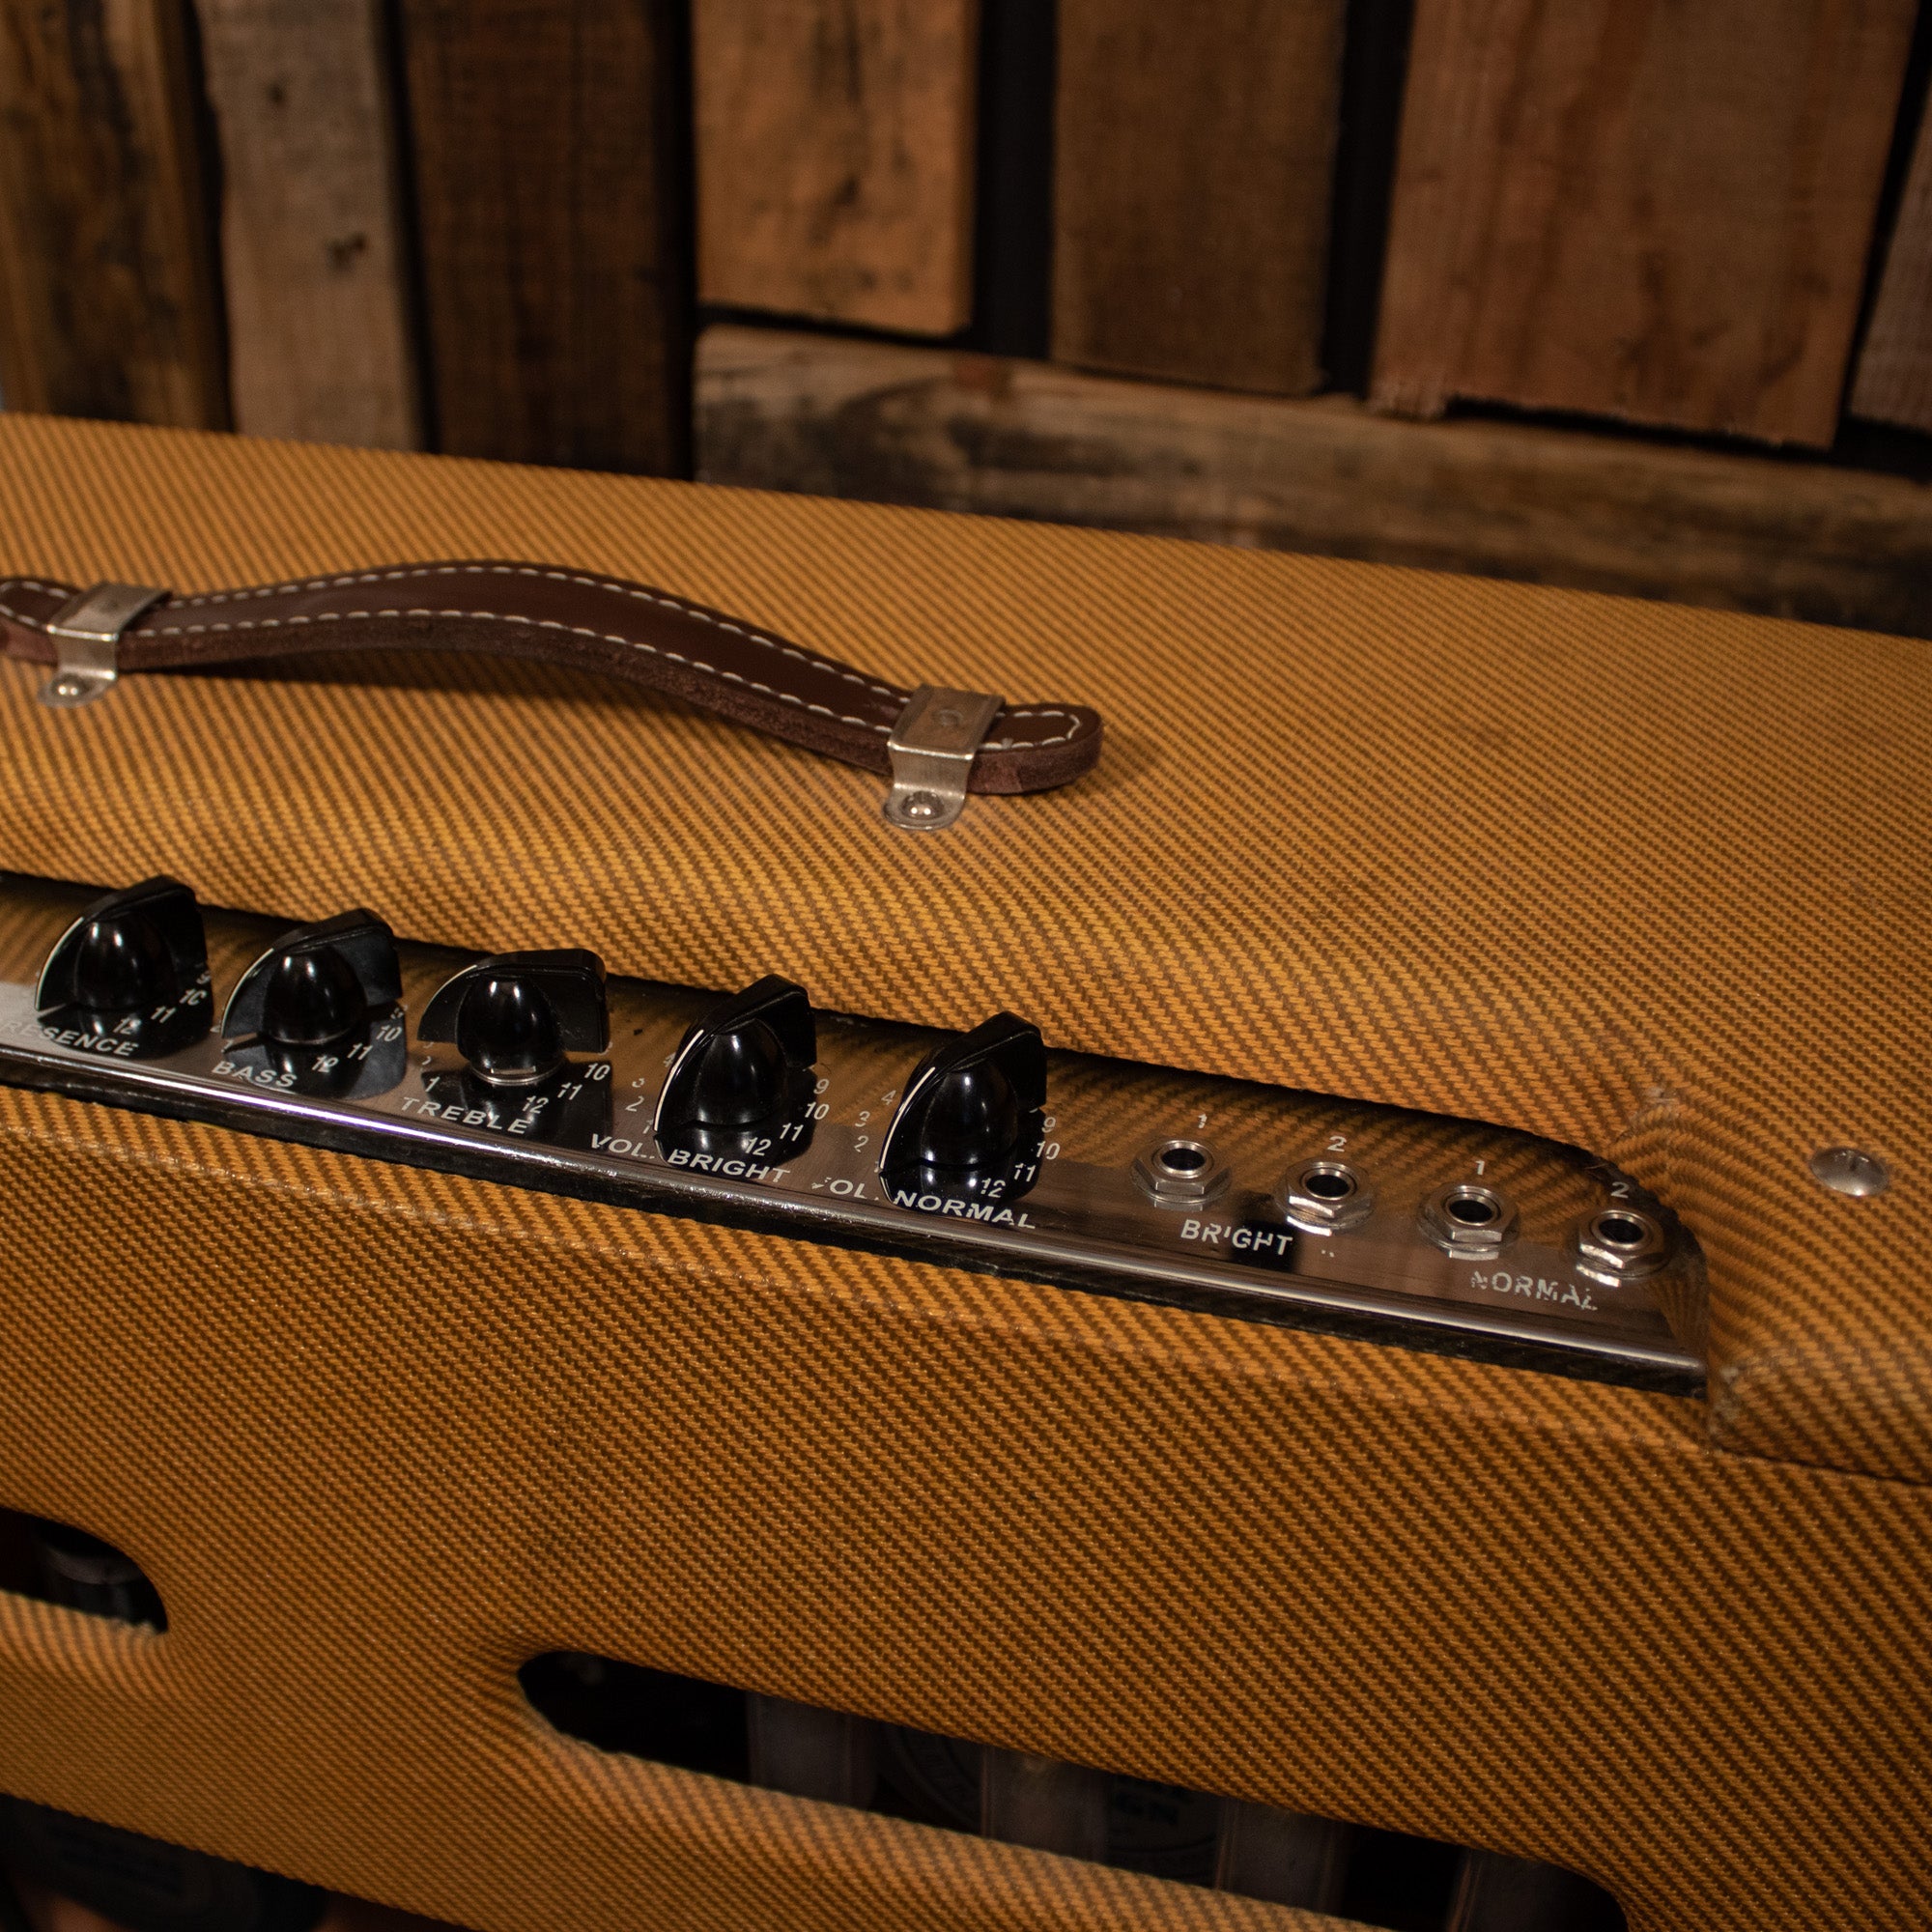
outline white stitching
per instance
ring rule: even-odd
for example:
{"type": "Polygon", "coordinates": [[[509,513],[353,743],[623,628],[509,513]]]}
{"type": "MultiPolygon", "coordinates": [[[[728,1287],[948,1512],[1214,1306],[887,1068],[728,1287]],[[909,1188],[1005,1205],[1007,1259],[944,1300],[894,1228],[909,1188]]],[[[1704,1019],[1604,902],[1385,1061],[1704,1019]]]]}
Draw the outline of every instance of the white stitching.
{"type": "Polygon", "coordinates": [[[782,702],[861,728],[887,734],[894,726],[843,714],[731,671],[639,639],[517,614],[414,607],[370,611],[331,611],[280,618],[254,618],[239,623],[213,623],[157,628],[146,634],[156,638],[221,633],[245,633],[256,630],[357,620],[390,620],[409,617],[465,619],[500,622],[578,636],[649,653],[728,682],[735,683],[782,702]]]}
{"type": "MultiPolygon", "coordinates": [[[[843,666],[764,633],[709,612],[678,597],[614,579],[523,564],[451,564],[357,573],[171,600],[170,610],[233,602],[239,599],[297,594],[353,584],[387,582],[465,575],[506,575],[535,578],[610,591],[665,608],[775,651],[899,704],[904,695],[843,666]]],[[[769,688],[729,672],[636,640],[542,620],[483,611],[437,613],[536,625],[650,650],[717,676],[762,691],[769,688]]],[[[1006,717],[1066,718],[1068,730],[1039,739],[1007,738],[983,747],[992,750],[1031,749],[1068,741],[1079,734],[1083,723],[1076,714],[1053,708],[1003,707],[1006,717]]],[[[774,690],[770,696],[865,728],[889,732],[891,727],[846,717],[774,690]]],[[[167,626],[164,615],[155,630],[177,636],[190,628],[167,626]]]]}
{"type": "MultiPolygon", "coordinates": [[[[895,725],[841,714],[758,681],[639,639],[512,613],[422,609],[322,612],[317,616],[251,618],[237,624],[172,625],[166,621],[169,611],[361,583],[458,575],[520,575],[605,589],[659,605],[770,648],[895,702],[902,701],[899,693],[811,653],[704,611],[676,598],[620,582],[528,566],[494,565],[452,565],[356,574],[171,600],[148,635],[177,637],[360,619],[391,619],[402,616],[466,618],[507,623],[574,635],[649,653],[836,722],[888,736],[895,725]]],[[[1025,739],[1009,736],[982,745],[988,752],[1035,749],[1070,741],[1080,733],[1084,722],[1078,714],[1054,707],[1004,707],[1004,716],[1066,719],[1069,729],[1052,736],[1025,739]]],[[[63,587],[16,578],[0,582],[59,596],[63,587]]],[[[0,611],[27,624],[43,623],[1,603],[0,611]]]]}
{"type": "MultiPolygon", "coordinates": [[[[35,580],[14,578],[11,579],[0,579],[0,586],[28,590],[71,600],[73,593],[71,587],[44,583],[35,580]]],[[[41,626],[50,620],[18,611],[0,600],[0,612],[25,624],[41,626]]]]}
{"type": "Polygon", "coordinates": [[[712,614],[679,598],[620,581],[526,565],[488,564],[452,564],[360,573],[172,600],[171,609],[233,602],[239,599],[296,594],[352,584],[386,582],[463,575],[516,575],[607,590],[666,608],[776,651],[887,698],[898,699],[900,694],[838,664],[763,633],[712,614]]]}

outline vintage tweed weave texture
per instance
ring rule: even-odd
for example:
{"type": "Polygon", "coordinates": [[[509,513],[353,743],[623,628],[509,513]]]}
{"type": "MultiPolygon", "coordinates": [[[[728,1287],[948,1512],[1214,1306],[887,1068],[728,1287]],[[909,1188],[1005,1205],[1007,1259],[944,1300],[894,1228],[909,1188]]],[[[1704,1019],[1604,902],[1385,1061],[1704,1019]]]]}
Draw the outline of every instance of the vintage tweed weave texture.
{"type": "Polygon", "coordinates": [[[413,935],[488,947],[593,944],[615,968],[726,988],[784,969],[832,1007],[964,1026],[1003,1004],[1036,1016],[1053,1042],[1501,1122],[1642,1161],[1698,1232],[1712,1260],[1715,1434],[1732,1447],[1920,1479],[1932,1472],[1932,1217],[1922,1078],[1932,931],[1932,653],[1912,640],[1367,566],[749,493],[7,416],[0,424],[0,565],[82,580],[110,575],[191,589],[421,557],[512,554],[628,574],[749,616],[895,678],[1091,698],[1110,721],[1102,768],[1067,792],[979,804],[943,838],[903,836],[879,822],[876,780],[655,703],[536,668],[482,665],[328,684],[144,678],[82,713],[35,708],[30,668],[0,674],[0,863],[88,878],[173,868],[213,899],[313,917],[359,900],[413,935]],[[1805,1176],[1809,1151],[1844,1140],[1882,1153],[1901,1184],[1870,1204],[1825,1195],[1805,1176]]]}
{"type": "Polygon", "coordinates": [[[1929,1859],[1932,1498],[1922,1488],[1715,1450],[1682,1401],[1079,1295],[514,1192],[18,1093],[0,1092],[0,1195],[12,1265],[1,1308],[0,1498],[109,1534],[156,1577],[171,1615],[160,1639],[0,1597],[0,1766],[31,1795],[500,1932],[1147,1928],[1267,1932],[1269,1909],[611,1758],[550,1733],[522,1707],[512,1674],[525,1656],[566,1645],[1191,1784],[1553,1860],[1610,1885],[1639,1932],[1921,1926],[1929,1859]]]}
{"type": "Polygon", "coordinates": [[[1709,1408],[560,1204],[20,1095],[0,1095],[6,1181],[0,1502],[85,1522],[151,1566],[176,1622],[157,1644],[0,1605],[0,1765],[30,1794],[504,1932],[530,1926],[1261,1924],[1263,1910],[617,1763],[541,1734],[514,1696],[515,1662],[560,1642],[1194,1784],[1554,1860],[1609,1884],[1640,1928],[1918,1925],[1927,1866],[1927,1470],[1932,1468],[1922,1054],[1932,668],[1918,643],[1327,562],[726,492],[0,417],[0,567],[195,588],[416,557],[519,554],[629,574],[764,622],[888,675],[1092,700],[1110,724],[1100,771],[1063,794],[980,802],[943,838],[907,838],[877,820],[878,781],[668,706],[534,667],[342,663],[324,680],[131,678],[103,705],[49,714],[26,667],[0,666],[0,864],[108,882],[171,868],[212,899],[310,917],[367,902],[412,935],[483,947],[593,944],[615,968],[723,987],[791,970],[828,1006],[962,1026],[1009,1004],[1063,1044],[1505,1122],[1621,1157],[1671,1197],[1712,1258],[1714,1379],[1709,1408]],[[1880,1151],[1899,1184],[1860,1205],[1810,1184],[1804,1155],[1837,1140],[1880,1151]]]}

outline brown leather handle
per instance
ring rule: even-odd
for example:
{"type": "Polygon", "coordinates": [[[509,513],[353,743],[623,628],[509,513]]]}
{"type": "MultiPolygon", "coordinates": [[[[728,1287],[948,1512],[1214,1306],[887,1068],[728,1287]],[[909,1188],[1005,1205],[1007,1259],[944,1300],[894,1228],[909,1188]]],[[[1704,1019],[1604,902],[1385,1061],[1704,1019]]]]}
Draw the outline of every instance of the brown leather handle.
{"type": "MultiPolygon", "coordinates": [[[[334,649],[368,647],[469,651],[526,657],[616,675],[835,758],[877,772],[889,771],[888,740],[913,693],[724,613],[648,586],[579,571],[513,561],[457,561],[408,565],[184,597],[169,596],[131,623],[121,636],[116,662],[121,672],[197,668],[334,649]]],[[[1061,785],[1091,769],[1100,753],[1102,719],[1087,706],[1052,702],[1002,707],[970,769],[969,790],[1014,794],[1061,785]]],[[[58,660],[47,624],[78,594],[74,587],[32,578],[0,578],[0,627],[7,655],[44,664],[58,660]]]]}

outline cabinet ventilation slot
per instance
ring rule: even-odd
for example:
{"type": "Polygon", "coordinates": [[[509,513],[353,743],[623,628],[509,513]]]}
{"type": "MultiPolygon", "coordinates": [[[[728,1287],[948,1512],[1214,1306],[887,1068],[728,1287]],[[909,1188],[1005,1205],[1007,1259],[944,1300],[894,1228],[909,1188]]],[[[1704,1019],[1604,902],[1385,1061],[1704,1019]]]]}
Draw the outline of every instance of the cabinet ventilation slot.
{"type": "Polygon", "coordinates": [[[0,1510],[0,1587],[72,1609],[165,1631],[168,1620],[158,1592],[137,1564],[115,1547],[75,1526],[14,1511],[0,1510]]]}
{"type": "Polygon", "coordinates": [[[601,1749],[945,1829],[964,1832],[1406,1932],[1624,1932],[1625,1916],[1603,1889],[1559,1868],[1098,1771],[844,1714],[577,1652],[550,1652],[530,1660],[518,1674],[526,1698],[555,1729],[601,1749]]]}

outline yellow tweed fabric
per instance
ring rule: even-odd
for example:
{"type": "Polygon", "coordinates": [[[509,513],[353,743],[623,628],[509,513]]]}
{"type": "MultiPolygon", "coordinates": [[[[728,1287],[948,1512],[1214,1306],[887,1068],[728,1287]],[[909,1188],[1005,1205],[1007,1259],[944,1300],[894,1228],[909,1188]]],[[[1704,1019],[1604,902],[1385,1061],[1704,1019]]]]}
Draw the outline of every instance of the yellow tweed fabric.
{"type": "Polygon", "coordinates": [[[1932,1470],[1932,1311],[1923,1064],[1932,932],[1932,652],[1911,640],[1408,571],[745,492],[11,416],[0,422],[0,565],[78,579],[118,575],[189,590],[397,558],[514,554],[632,575],[748,615],[897,679],[1093,700],[1109,720],[1102,768],[1068,791],[978,804],[945,838],[908,838],[879,822],[877,780],[683,712],[531,666],[356,670],[355,683],[133,679],[113,704],[62,715],[30,705],[36,671],[0,675],[0,862],[87,877],[173,867],[215,900],[311,914],[362,900],[415,936],[481,945],[593,944],[613,967],[725,988],[783,969],[833,1007],[963,1026],[1003,1003],[1036,1017],[1056,1043],[1493,1120],[1619,1153],[1641,1150],[1713,1259],[1716,1430],[1734,1447],[1922,1479],[1932,1470]],[[1883,1154],[1902,1183],[1875,1204],[1830,1197],[1805,1177],[1809,1151],[1844,1140],[1883,1154]]]}
{"type": "Polygon", "coordinates": [[[171,1619],[160,1639],[0,1596],[0,1782],[50,1802],[494,1932],[985,1932],[1266,1930],[1273,1909],[608,1757],[547,1732],[523,1707],[512,1673],[526,1656],[567,1646],[1137,1774],[1555,1861],[1608,1885],[1639,1932],[1922,1926],[1932,1786],[1923,1741],[1932,1719],[1932,1494],[1920,1487],[1719,1451],[1678,1400],[1097,1298],[531,1195],[2,1090],[0,1502],[84,1524],[128,1548],[156,1580],[171,1619]]]}
{"type": "Polygon", "coordinates": [[[523,1655],[565,1643],[1162,1777],[1557,1861],[1611,1886],[1639,1928],[1917,1924],[1924,1876],[1932,1372],[1923,1081],[1932,663],[1920,643],[1340,563],[684,486],[0,417],[0,567],[197,588],[414,557],[503,554],[619,572],[719,605],[895,678],[1094,702],[1109,721],[1102,767],[1063,793],[975,803],[954,832],[917,839],[879,822],[879,781],[657,702],[538,667],[347,661],[304,678],[138,678],[79,713],[34,706],[38,671],[0,666],[0,864],[108,883],[173,869],[212,900],[309,917],[366,902],[412,936],[492,948],[587,943],[614,968],[725,988],[785,970],[828,1006],[959,1026],[1009,1005],[1061,1044],[1495,1121],[1578,1142],[1632,1166],[1683,1212],[1712,1259],[1713,1394],[1706,1407],[595,1209],[7,1094],[0,1503],[85,1522],[151,1566],[177,1623],[158,1643],[0,1603],[0,1780],[38,1797],[501,1932],[542,1926],[1250,1924],[1264,1909],[606,1760],[539,1733],[509,1680],[523,1655]],[[1805,1154],[1841,1141],[1883,1154],[1895,1189],[1859,1205],[1809,1181],[1805,1154]]]}

